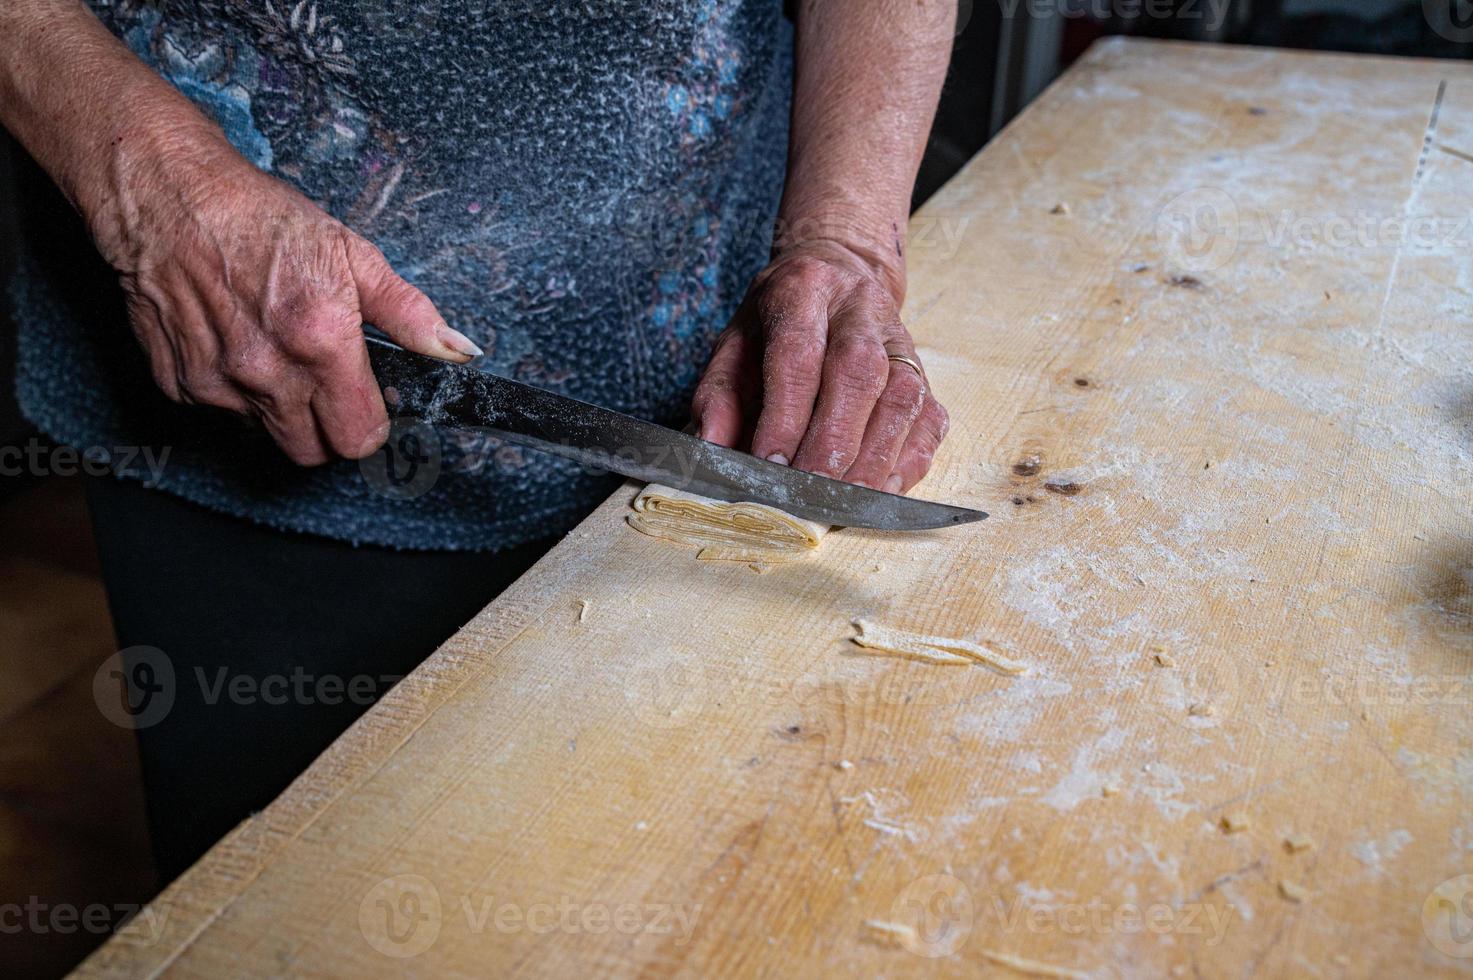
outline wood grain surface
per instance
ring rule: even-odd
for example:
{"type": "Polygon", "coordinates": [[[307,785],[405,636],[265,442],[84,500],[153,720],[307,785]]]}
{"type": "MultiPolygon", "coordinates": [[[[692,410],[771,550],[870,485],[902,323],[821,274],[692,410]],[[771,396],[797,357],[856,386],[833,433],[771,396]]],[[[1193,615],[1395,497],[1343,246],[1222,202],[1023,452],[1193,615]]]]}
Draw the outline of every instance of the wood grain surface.
{"type": "Polygon", "coordinates": [[[913,219],[908,321],[954,427],[921,494],[993,512],[982,525],[911,535],[836,531],[816,559],[759,573],[632,532],[623,522],[635,489],[626,487],[368,714],[267,810],[240,827],[82,967],[84,975],[569,975],[808,976],[1016,974],[1026,961],[1095,976],[1400,976],[1473,973],[1473,780],[1473,329],[1473,67],[1457,64],[1110,40],[1097,46],[913,219]],[[1025,676],[876,655],[849,642],[857,616],[892,628],[978,641],[1030,666],[1025,676]]]}

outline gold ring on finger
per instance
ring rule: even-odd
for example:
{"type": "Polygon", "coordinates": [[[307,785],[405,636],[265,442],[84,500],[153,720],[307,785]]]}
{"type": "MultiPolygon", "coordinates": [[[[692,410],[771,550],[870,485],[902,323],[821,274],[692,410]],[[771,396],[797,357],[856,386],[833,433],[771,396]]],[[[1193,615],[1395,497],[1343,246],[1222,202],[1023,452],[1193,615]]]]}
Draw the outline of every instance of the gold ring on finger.
{"type": "Polygon", "coordinates": [[[904,364],[913,369],[925,384],[927,379],[921,364],[916,360],[908,356],[900,354],[887,354],[888,361],[904,364]]]}

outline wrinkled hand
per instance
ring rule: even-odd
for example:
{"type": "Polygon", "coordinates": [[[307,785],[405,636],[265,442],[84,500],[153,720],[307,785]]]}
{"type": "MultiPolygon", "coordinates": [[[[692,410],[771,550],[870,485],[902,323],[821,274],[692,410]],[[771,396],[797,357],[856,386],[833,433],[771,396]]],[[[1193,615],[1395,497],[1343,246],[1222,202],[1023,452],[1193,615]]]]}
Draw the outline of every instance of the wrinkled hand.
{"type": "Polygon", "coordinates": [[[948,414],[934,398],[924,378],[908,364],[887,360],[890,353],[918,360],[892,292],[860,257],[839,245],[826,241],[799,246],[784,253],[755,279],[733,320],[723,331],[693,400],[693,415],[700,437],[725,446],[736,446],[749,433],[752,454],[819,474],[892,492],[908,490],[924,477],[949,426],[948,414]]]}
{"type": "Polygon", "coordinates": [[[208,178],[191,178],[189,166],[174,171],[157,159],[130,171],[114,208],[93,227],[100,249],[121,274],[132,327],[148,355],[155,381],[176,402],[214,406],[258,418],[286,454],[299,465],[318,465],[336,456],[361,459],[383,444],[388,428],[385,406],[369,365],[361,325],[367,319],[406,349],[462,363],[481,351],[446,325],[430,299],[394,273],[381,252],[284,183],[257,170],[241,158],[212,166],[208,178]]]}

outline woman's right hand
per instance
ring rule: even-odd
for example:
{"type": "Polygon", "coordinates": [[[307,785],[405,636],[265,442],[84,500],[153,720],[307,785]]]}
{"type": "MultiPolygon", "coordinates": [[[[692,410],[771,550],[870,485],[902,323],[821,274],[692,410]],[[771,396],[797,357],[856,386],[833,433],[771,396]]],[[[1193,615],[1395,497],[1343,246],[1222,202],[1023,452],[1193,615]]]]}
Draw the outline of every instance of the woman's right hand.
{"type": "Polygon", "coordinates": [[[383,444],[389,427],[385,407],[370,367],[361,326],[367,319],[407,350],[461,363],[481,353],[471,341],[447,326],[430,300],[393,271],[381,252],[286,184],[262,173],[207,131],[200,146],[170,140],[165,151],[143,149],[110,169],[119,177],[109,205],[90,221],[98,246],[121,275],[131,326],[148,355],[155,381],[169,398],[182,403],[214,406],[258,418],[284,452],[299,465],[318,465],[335,457],[362,458],[383,444]]]}
{"type": "Polygon", "coordinates": [[[371,370],[360,325],[368,319],[402,346],[427,355],[463,362],[480,353],[473,343],[446,325],[429,299],[394,273],[380,252],[286,184],[257,169],[231,147],[220,128],[109,33],[85,5],[74,0],[0,0],[0,124],[16,136],[83,215],[101,252],[122,276],[132,327],[145,349],[158,385],[176,401],[215,406],[258,417],[293,461],[312,466],[336,456],[365,457],[383,444],[388,428],[385,406],[371,370]]]}

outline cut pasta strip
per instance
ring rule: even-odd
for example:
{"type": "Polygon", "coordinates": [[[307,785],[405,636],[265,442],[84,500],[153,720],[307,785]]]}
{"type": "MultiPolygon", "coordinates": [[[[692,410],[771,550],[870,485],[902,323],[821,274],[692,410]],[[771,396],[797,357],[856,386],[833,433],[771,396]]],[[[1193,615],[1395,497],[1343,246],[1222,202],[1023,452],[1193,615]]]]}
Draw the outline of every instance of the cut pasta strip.
{"type": "Polygon", "coordinates": [[[980,663],[1006,674],[1013,675],[1026,673],[1027,666],[971,641],[911,633],[877,625],[862,619],[855,619],[854,624],[861,633],[851,639],[855,644],[864,648],[941,663],[980,663]]]}
{"type": "Polygon", "coordinates": [[[638,531],[651,536],[699,547],[699,559],[769,564],[799,559],[812,553],[830,528],[826,526],[796,518],[774,507],[749,502],[727,503],[652,483],[643,489],[633,503],[635,513],[628,516],[628,523],[638,531]]]}
{"type": "Polygon", "coordinates": [[[1057,978],[1064,980],[1090,980],[1087,973],[991,950],[982,949],[981,953],[987,959],[1018,972],[1034,976],[1057,978]]]}
{"type": "Polygon", "coordinates": [[[864,924],[872,940],[882,945],[894,945],[903,946],[913,944],[916,939],[915,929],[907,924],[881,920],[866,920],[864,924]]]}

